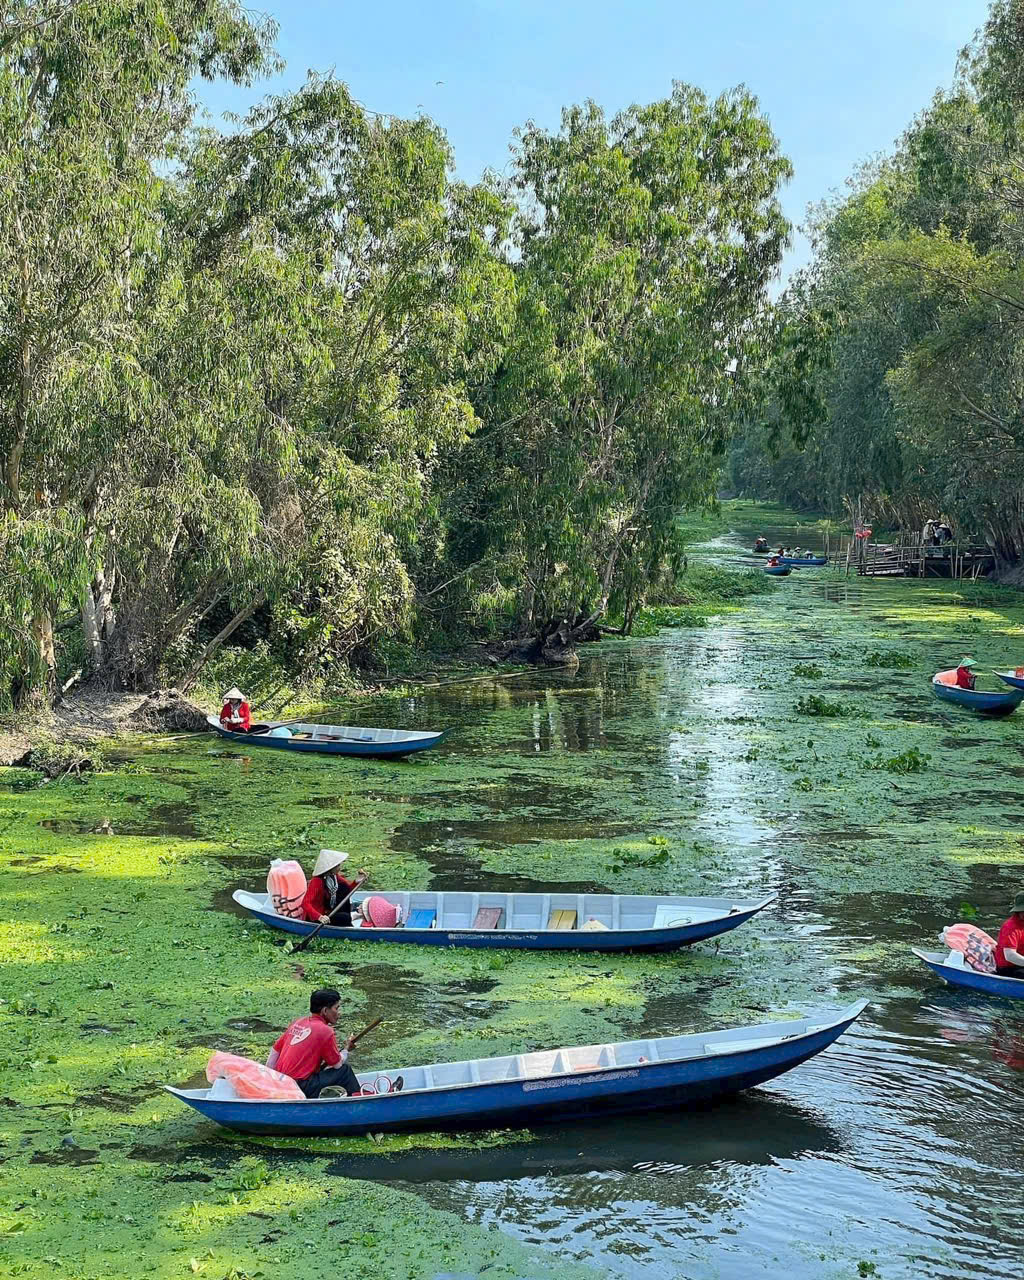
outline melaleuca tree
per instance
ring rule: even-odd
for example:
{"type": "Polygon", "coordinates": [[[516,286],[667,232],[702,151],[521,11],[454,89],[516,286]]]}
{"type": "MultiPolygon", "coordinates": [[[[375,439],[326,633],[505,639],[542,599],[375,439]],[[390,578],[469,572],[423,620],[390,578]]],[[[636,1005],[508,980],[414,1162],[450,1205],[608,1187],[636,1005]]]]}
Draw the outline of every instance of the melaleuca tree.
{"type": "MultiPolygon", "coordinates": [[[[76,409],[79,388],[88,387],[90,400],[128,407],[138,388],[120,366],[120,354],[131,342],[146,256],[159,250],[161,171],[172,164],[192,109],[190,84],[195,77],[224,75],[243,81],[270,64],[270,30],[229,0],[48,3],[15,3],[0,18],[0,294],[0,508],[9,563],[21,563],[24,571],[8,578],[1,606],[7,625],[0,627],[0,660],[17,695],[53,683],[53,613],[73,605],[96,552],[82,493],[90,485],[95,449],[81,449],[83,421],[76,409]]],[[[116,453],[119,442],[108,438],[105,448],[116,453]]]]}
{"type": "Polygon", "coordinates": [[[669,99],[628,110],[609,121],[594,103],[565,111],[557,134],[530,125],[520,134],[509,191],[520,206],[512,240],[517,289],[515,326],[492,382],[476,403],[484,423],[467,450],[475,469],[456,484],[452,505],[453,544],[479,563],[479,580],[493,595],[495,583],[514,594],[519,622],[530,629],[564,617],[577,626],[593,623],[611,608],[629,612],[675,546],[676,513],[712,498],[732,414],[737,368],[745,362],[768,284],[776,271],[789,229],[778,204],[778,188],[791,171],[753,97],[741,90],[710,101],[698,90],[678,84],[669,99]]]}

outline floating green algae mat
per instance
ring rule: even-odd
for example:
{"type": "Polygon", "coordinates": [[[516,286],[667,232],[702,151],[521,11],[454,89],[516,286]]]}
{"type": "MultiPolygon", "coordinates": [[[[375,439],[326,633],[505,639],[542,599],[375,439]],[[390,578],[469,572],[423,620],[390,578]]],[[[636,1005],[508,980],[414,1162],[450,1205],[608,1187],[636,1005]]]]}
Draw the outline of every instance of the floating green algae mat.
{"type": "MultiPolygon", "coordinates": [[[[215,1129],[159,1089],[196,1078],[215,1047],[260,1057],[318,983],[341,989],[347,1028],[383,1014],[385,1024],[359,1047],[358,1064],[381,1067],[736,1024],[866,995],[881,1001],[916,990],[905,947],[930,940],[967,903],[987,925],[1023,876],[1024,714],[990,723],[935,701],[929,675],[971,650],[982,672],[1018,663],[1024,650],[1024,602],[1017,593],[938,582],[858,582],[831,570],[799,571],[709,623],[591,647],[577,672],[543,672],[365,700],[336,709],[364,722],[452,728],[444,746],[407,763],[340,761],[235,750],[206,738],[109,748],[105,773],[25,791],[21,779],[0,778],[0,1272],[32,1277],[330,1275],[429,1277],[448,1271],[491,1276],[600,1274],[434,1208],[401,1184],[405,1156],[439,1147],[472,1153],[530,1141],[526,1133],[346,1140],[247,1140],[215,1129]],[[778,890],[780,905],[719,942],[664,956],[573,956],[320,943],[290,957],[279,936],[239,916],[229,900],[233,887],[261,885],[270,856],[300,854],[308,868],[320,846],[348,849],[377,887],[595,887],[622,891],[754,894],[778,890]],[[845,715],[803,715],[800,701],[842,705],[845,715]],[[350,1176],[364,1155],[374,1180],[350,1176]]],[[[725,507],[704,551],[691,539],[691,564],[749,574],[750,562],[720,535],[731,520],[746,540],[792,516],[725,507]]]]}

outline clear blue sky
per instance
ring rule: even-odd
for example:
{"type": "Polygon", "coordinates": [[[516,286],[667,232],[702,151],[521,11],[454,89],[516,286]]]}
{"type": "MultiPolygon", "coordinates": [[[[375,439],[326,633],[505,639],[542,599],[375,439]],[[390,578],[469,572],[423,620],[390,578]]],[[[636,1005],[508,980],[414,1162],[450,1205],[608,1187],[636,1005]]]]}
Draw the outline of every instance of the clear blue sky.
{"type": "MultiPolygon", "coordinates": [[[[698,4],[683,0],[632,0],[631,4],[594,0],[399,0],[376,4],[297,0],[276,0],[267,8],[280,25],[278,46],[288,65],[283,76],[246,93],[206,87],[204,97],[211,111],[239,110],[266,91],[280,92],[301,83],[308,69],[335,72],[366,107],[403,116],[425,112],[446,130],[454,149],[459,177],[474,181],[487,166],[503,169],[513,128],[529,119],[556,128],[562,106],[591,97],[611,113],[633,102],[648,102],[667,95],[674,78],[696,84],[711,94],[743,82],[757,95],[796,171],[783,199],[790,220],[801,223],[806,206],[841,185],[858,161],[889,147],[917,112],[926,106],[936,88],[951,83],[956,54],[986,17],[986,0],[727,0],[698,4]]],[[[787,271],[807,259],[807,245],[798,235],[786,263],[787,271]]]]}

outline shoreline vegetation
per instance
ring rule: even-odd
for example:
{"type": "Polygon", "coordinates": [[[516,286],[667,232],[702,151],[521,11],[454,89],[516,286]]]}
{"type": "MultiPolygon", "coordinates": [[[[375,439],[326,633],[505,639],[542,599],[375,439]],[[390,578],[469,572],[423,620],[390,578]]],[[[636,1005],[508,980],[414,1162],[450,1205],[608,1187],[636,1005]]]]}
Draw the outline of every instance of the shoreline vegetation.
{"type": "MultiPolygon", "coordinates": [[[[0,715],[0,768],[20,765],[41,769],[50,778],[87,760],[90,748],[101,748],[106,740],[148,737],[161,733],[206,732],[205,714],[219,710],[221,690],[206,682],[188,698],[175,688],[134,693],[111,690],[94,681],[71,689],[51,706],[35,703],[19,711],[0,715]]],[[[254,695],[254,714],[267,718],[295,718],[343,701],[355,705],[381,693],[398,695],[461,683],[520,678],[541,661],[513,653],[499,659],[485,640],[430,651],[407,644],[391,647],[387,671],[347,669],[342,691],[320,682],[319,687],[287,688],[288,673],[277,666],[263,673],[254,695]]],[[[735,569],[698,559],[679,568],[674,581],[635,611],[629,633],[620,615],[579,643],[588,645],[615,634],[654,635],[662,627],[702,625],[713,616],[739,608],[745,598],[771,588],[757,569],[735,569]]],[[[756,504],[731,503],[702,513],[692,513],[678,522],[680,544],[687,547],[728,531],[731,522],[758,508],[756,504]]],[[[222,656],[225,682],[239,679],[230,673],[246,666],[248,653],[227,648],[222,656]]],[[[565,647],[549,665],[571,666],[579,661],[576,644],[565,647]]]]}
{"type": "Polygon", "coordinates": [[[0,710],[49,703],[79,680],[122,691],[239,684],[270,699],[280,684],[344,689],[352,671],[389,670],[407,648],[455,652],[480,639],[556,660],[612,616],[628,631],[636,610],[673,575],[681,553],[675,513],[713,502],[727,436],[744,392],[733,371],[754,361],[789,230],[778,197],[792,170],[755,98],[740,86],[713,98],[679,82],[665,98],[608,116],[593,101],[565,108],[559,128],[521,127],[504,170],[470,186],[455,179],[455,157],[439,124],[366,111],[334,77],[311,74],[302,86],[212,130],[197,113],[199,79],[251,84],[280,68],[274,23],[229,0],[194,6],[142,0],[127,22],[120,0],[42,10],[20,0],[5,23],[0,73],[0,221],[13,232],[0,247],[0,274],[11,302],[0,318],[0,471],[0,710]]]}
{"type": "Polygon", "coordinates": [[[929,518],[949,521],[955,537],[987,544],[1002,580],[1024,586],[1024,518],[1020,479],[1024,471],[1024,417],[1021,413],[1020,367],[1024,326],[1024,28],[1020,0],[994,0],[981,29],[960,54],[950,87],[940,89],[907,126],[892,152],[860,163],[841,188],[807,210],[813,261],[790,279],[775,312],[775,338],[763,368],[762,394],[740,425],[730,445],[730,483],[737,492],[848,516],[854,513],[859,523],[919,532],[929,518]]]}

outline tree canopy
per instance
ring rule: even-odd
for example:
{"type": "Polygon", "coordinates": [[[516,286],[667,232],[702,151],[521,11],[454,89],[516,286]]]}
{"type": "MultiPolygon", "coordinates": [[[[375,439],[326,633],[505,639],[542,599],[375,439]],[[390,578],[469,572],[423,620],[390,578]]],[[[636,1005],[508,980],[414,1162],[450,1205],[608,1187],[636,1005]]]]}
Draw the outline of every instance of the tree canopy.
{"type": "Polygon", "coordinates": [[[816,258],[783,298],[781,331],[756,409],[749,415],[733,449],[732,470],[736,487],[804,505],[826,504],[833,514],[862,500],[877,518],[917,523],[926,515],[947,514],[962,531],[983,535],[1001,560],[1014,564],[1024,556],[1024,493],[1020,481],[1024,452],[1024,191],[1024,4],[1019,0],[995,0],[984,28],[960,57],[954,88],[937,96],[905,132],[894,154],[866,165],[850,179],[848,192],[814,209],[809,217],[816,258]],[[802,351],[805,363],[795,393],[793,353],[802,351]]]}
{"type": "Polygon", "coordinates": [[[679,508],[711,501],[745,372],[761,343],[767,291],[789,233],[776,196],[790,169],[752,95],[740,89],[713,100],[687,86],[609,120],[593,102],[567,109],[559,132],[522,128],[509,179],[459,183],[445,133],[427,117],[406,120],[365,111],[337,80],[317,77],[218,129],[197,114],[196,80],[219,77],[248,84],[278,66],[274,27],[230,0],[13,0],[0,24],[0,396],[0,701],[52,693],[74,667],[117,688],[192,681],[231,637],[262,643],[295,677],[322,675],[394,638],[443,630],[531,629],[561,618],[573,625],[633,611],[674,555],[679,508]]]}

